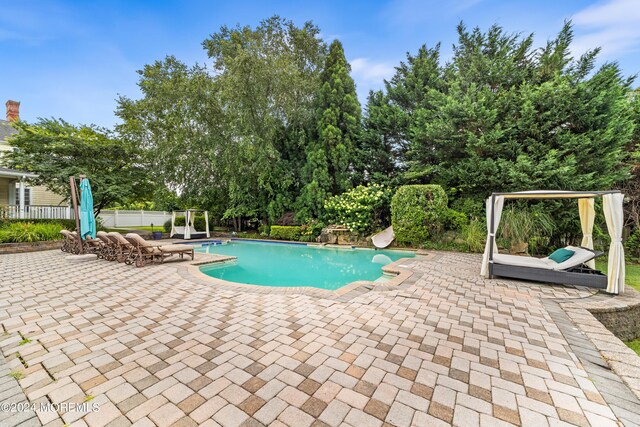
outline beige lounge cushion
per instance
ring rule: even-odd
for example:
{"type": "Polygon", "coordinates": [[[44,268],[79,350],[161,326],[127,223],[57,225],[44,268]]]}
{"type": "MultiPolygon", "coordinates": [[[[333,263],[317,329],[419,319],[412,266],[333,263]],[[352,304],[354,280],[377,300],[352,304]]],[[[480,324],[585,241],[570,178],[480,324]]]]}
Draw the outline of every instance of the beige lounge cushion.
{"type": "Polygon", "coordinates": [[[546,258],[537,258],[526,256],[522,256],[503,254],[494,254],[493,259],[494,263],[505,265],[525,267],[545,269],[549,270],[553,270],[554,264],[559,265],[553,261],[546,258]]]}
{"type": "Polygon", "coordinates": [[[159,247],[159,249],[163,252],[190,252],[194,249],[193,248],[188,246],[182,245],[177,245],[173,244],[175,245],[164,245],[159,247]]]}

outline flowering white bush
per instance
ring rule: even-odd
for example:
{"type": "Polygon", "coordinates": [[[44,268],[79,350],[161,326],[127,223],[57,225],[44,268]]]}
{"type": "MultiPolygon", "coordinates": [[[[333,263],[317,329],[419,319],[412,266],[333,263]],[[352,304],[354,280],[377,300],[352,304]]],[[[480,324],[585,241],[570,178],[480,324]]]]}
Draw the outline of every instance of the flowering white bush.
{"type": "Polygon", "coordinates": [[[376,219],[375,216],[376,210],[380,208],[383,204],[388,202],[388,198],[384,186],[377,184],[372,184],[368,186],[360,185],[342,194],[334,196],[326,200],[324,205],[330,222],[339,224],[348,228],[353,232],[359,233],[369,231],[374,227],[376,219]]]}

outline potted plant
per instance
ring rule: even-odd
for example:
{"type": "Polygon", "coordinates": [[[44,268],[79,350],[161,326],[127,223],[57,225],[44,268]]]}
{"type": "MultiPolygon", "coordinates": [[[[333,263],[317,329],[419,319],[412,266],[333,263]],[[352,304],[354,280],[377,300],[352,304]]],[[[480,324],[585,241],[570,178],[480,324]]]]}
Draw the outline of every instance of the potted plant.
{"type": "Polygon", "coordinates": [[[151,223],[151,227],[152,235],[153,240],[158,240],[162,239],[162,231],[154,231],[153,227],[154,227],[153,223],[151,223]]]}

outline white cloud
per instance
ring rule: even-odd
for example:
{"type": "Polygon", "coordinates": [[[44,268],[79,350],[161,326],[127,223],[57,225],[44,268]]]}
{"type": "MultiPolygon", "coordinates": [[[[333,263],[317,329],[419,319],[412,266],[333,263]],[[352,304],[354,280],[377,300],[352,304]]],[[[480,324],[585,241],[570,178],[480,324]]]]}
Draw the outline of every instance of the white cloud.
{"type": "Polygon", "coordinates": [[[392,77],[395,72],[394,66],[384,62],[374,62],[366,58],[356,58],[350,61],[352,72],[352,76],[357,83],[363,83],[367,85],[376,84],[382,84],[383,80],[392,77]]]}
{"type": "Polygon", "coordinates": [[[602,54],[605,58],[614,59],[616,55],[632,52],[640,49],[640,6],[637,0],[607,0],[588,7],[576,13],[572,19],[577,35],[572,46],[573,54],[578,55],[598,46],[602,48],[602,54]]]}

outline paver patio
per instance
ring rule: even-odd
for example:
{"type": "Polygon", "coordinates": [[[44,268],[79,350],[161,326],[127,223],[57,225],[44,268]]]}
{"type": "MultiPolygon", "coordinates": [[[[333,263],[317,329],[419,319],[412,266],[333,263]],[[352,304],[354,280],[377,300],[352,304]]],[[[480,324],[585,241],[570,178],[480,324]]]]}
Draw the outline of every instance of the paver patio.
{"type": "MultiPolygon", "coordinates": [[[[609,397],[600,390],[559,327],[557,314],[552,315],[548,302],[556,298],[584,298],[594,291],[480,278],[478,255],[442,253],[405,262],[414,274],[400,287],[364,288],[339,297],[299,293],[266,293],[230,286],[213,286],[191,279],[184,264],[174,263],[138,268],[100,260],[74,264],[66,261],[59,250],[0,256],[0,323],[4,331],[0,345],[7,366],[0,368],[0,402],[28,401],[37,405],[34,412],[0,412],[0,425],[178,426],[339,425],[368,426],[509,425],[631,425],[639,420],[640,405],[634,397],[626,398],[627,416],[613,411],[609,397]],[[41,410],[39,404],[85,403],[84,410],[59,406],[57,411],[41,410]],[[8,374],[8,370],[25,372],[18,385],[8,374]],[[100,407],[94,412],[87,405],[100,407]]],[[[611,381],[621,388],[619,379],[612,373],[611,381]]]]}

